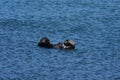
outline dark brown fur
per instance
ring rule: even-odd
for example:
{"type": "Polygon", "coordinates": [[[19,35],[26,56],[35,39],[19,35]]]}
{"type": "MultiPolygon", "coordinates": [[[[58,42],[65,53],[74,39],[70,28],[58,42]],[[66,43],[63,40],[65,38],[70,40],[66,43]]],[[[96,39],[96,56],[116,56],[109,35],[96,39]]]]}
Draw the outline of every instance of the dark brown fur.
{"type": "Polygon", "coordinates": [[[51,44],[49,39],[45,37],[43,37],[38,44],[38,46],[48,48],[52,48],[65,49],[75,49],[75,45],[73,44],[74,43],[69,40],[65,40],[64,43],[51,44]]]}

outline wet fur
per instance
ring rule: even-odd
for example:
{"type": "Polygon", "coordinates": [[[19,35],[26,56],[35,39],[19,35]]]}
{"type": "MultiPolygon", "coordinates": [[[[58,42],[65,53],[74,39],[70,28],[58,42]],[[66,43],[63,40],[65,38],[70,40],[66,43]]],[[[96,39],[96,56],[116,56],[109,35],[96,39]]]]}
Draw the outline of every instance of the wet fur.
{"type": "Polygon", "coordinates": [[[47,48],[51,48],[64,49],[75,49],[75,45],[73,41],[69,40],[65,40],[64,43],[60,43],[60,42],[56,44],[51,44],[49,39],[46,37],[44,37],[39,41],[38,46],[47,48]]]}

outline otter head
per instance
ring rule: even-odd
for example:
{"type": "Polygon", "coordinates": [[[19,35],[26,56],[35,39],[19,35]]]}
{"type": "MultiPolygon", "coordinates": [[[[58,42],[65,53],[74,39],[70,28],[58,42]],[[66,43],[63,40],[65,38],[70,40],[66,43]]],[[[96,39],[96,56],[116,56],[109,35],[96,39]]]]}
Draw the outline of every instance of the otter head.
{"type": "Polygon", "coordinates": [[[75,49],[75,43],[71,40],[65,40],[64,43],[64,48],[67,49],[75,49]]]}
{"type": "Polygon", "coordinates": [[[43,37],[40,41],[40,43],[45,44],[50,44],[50,40],[46,37],[43,37]]]}
{"type": "Polygon", "coordinates": [[[47,37],[43,37],[38,44],[38,46],[49,48],[52,48],[53,46],[50,42],[50,41],[47,37]]]}

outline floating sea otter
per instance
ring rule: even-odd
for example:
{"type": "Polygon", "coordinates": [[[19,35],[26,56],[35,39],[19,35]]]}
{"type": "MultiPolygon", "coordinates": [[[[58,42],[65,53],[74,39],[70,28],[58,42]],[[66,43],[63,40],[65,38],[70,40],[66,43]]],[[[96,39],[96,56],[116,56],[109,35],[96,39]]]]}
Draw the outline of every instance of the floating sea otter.
{"type": "Polygon", "coordinates": [[[69,40],[65,40],[64,43],[51,44],[49,39],[47,37],[43,37],[38,44],[38,46],[48,48],[52,48],[65,49],[75,49],[75,45],[73,41],[69,40]]]}

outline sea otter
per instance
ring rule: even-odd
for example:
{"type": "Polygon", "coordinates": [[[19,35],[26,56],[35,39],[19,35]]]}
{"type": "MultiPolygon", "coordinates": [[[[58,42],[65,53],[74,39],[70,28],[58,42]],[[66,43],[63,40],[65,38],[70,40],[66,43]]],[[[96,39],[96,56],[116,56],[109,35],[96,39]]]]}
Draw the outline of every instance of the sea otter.
{"type": "Polygon", "coordinates": [[[60,42],[56,44],[51,44],[49,39],[47,37],[43,37],[38,44],[38,46],[47,48],[51,48],[64,49],[75,49],[75,45],[73,41],[69,40],[65,40],[64,43],[60,43],[60,42]]]}

